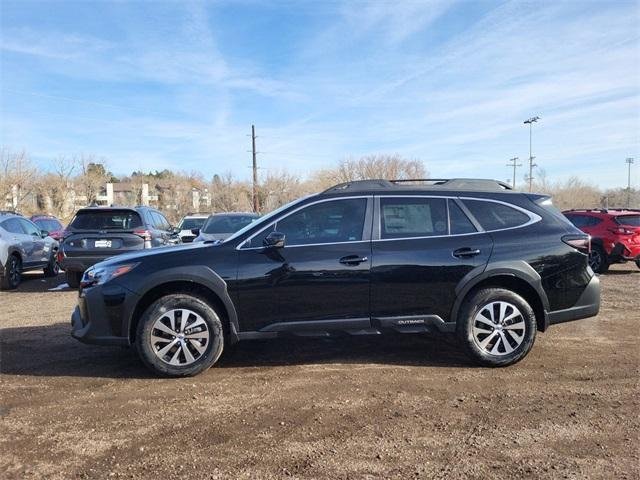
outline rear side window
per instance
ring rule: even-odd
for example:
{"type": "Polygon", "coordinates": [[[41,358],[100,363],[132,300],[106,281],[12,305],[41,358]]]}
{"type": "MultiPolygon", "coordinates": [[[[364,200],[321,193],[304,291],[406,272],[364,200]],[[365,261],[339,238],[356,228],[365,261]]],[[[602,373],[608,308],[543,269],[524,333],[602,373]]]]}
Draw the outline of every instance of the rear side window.
{"type": "Polygon", "coordinates": [[[524,224],[530,221],[530,217],[524,213],[516,209],[503,204],[488,201],[463,199],[463,203],[480,224],[484,230],[489,231],[516,227],[524,224]]]}
{"type": "Polygon", "coordinates": [[[10,218],[2,222],[2,227],[7,231],[11,233],[20,234],[24,234],[24,232],[17,218],[10,218]]]}
{"type": "Polygon", "coordinates": [[[408,198],[381,198],[381,238],[386,239],[420,237],[443,235],[448,235],[448,223],[446,203],[446,199],[426,198],[408,198]]]}
{"type": "Polygon", "coordinates": [[[473,224],[462,210],[456,203],[455,201],[449,200],[449,209],[450,231],[451,235],[457,235],[477,232],[477,230],[473,224]]]}
{"type": "Polygon", "coordinates": [[[142,222],[138,213],[134,211],[124,210],[107,210],[103,211],[97,210],[80,210],[69,225],[70,229],[79,230],[128,230],[142,227],[142,222]]]}
{"type": "Polygon", "coordinates": [[[636,227],[640,227],[640,215],[623,215],[616,217],[616,222],[621,225],[628,226],[636,227]]]}

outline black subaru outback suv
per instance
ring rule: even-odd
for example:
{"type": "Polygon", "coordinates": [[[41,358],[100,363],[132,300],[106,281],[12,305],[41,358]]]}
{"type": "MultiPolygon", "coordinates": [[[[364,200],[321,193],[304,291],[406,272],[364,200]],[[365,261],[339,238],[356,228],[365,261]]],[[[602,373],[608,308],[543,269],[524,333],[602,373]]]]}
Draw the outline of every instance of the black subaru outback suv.
{"type": "Polygon", "coordinates": [[[599,309],[600,282],[588,265],[589,237],[574,227],[552,205],[548,196],[514,192],[498,181],[455,179],[420,181],[364,181],[342,184],[286,205],[242,229],[222,243],[204,243],[121,255],[91,267],[82,278],[78,306],[72,315],[72,335],[83,342],[110,345],[135,345],[143,362],[158,374],[170,376],[192,376],[214,365],[226,345],[242,340],[271,338],[284,335],[375,334],[391,331],[413,333],[452,332],[472,359],[484,366],[506,366],[521,360],[532,347],[537,331],[545,331],[549,325],[596,315],[599,309]]]}

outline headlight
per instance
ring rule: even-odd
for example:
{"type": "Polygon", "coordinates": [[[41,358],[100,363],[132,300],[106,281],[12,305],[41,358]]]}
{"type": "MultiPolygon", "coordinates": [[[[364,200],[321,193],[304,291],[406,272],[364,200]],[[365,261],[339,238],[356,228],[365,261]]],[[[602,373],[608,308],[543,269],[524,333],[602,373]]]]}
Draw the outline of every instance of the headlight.
{"type": "Polygon", "coordinates": [[[118,277],[127,273],[137,266],[139,263],[134,263],[130,264],[119,265],[100,267],[92,267],[85,271],[81,283],[81,287],[86,288],[84,287],[99,285],[103,284],[112,279],[118,277]]]}

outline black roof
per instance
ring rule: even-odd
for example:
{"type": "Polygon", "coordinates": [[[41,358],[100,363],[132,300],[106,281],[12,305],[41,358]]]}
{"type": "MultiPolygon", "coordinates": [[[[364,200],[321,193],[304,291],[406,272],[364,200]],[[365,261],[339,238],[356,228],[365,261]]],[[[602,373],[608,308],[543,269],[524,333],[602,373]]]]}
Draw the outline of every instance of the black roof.
{"type": "Polygon", "coordinates": [[[322,192],[321,194],[327,194],[378,191],[423,190],[453,190],[476,191],[513,191],[512,187],[504,182],[488,179],[460,178],[452,179],[413,179],[391,180],[378,179],[366,180],[360,180],[342,183],[334,186],[322,192]]]}

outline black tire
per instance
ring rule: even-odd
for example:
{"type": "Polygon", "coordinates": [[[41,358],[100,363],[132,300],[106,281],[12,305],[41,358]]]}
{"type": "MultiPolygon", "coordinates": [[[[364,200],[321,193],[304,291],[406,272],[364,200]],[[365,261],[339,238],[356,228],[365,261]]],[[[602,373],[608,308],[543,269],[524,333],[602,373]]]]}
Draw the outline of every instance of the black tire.
{"type": "Polygon", "coordinates": [[[0,276],[0,290],[10,290],[14,289],[18,287],[21,281],[21,261],[19,257],[15,254],[9,256],[4,270],[5,274],[2,276],[0,276]]]}
{"type": "Polygon", "coordinates": [[[635,262],[637,267],[640,269],[640,259],[637,259],[635,262]]]}
{"type": "Polygon", "coordinates": [[[158,375],[169,377],[184,377],[193,376],[211,367],[219,359],[224,347],[224,332],[221,317],[212,306],[200,298],[187,294],[172,294],[160,298],[150,305],[143,314],[138,322],[135,341],[138,353],[144,364],[158,375]],[[194,345],[194,340],[188,338],[189,326],[204,330],[200,332],[193,332],[192,335],[208,334],[208,340],[196,339],[198,350],[194,345]],[[166,329],[161,330],[157,328],[159,322],[175,332],[167,333],[166,329]],[[161,342],[157,342],[158,337],[165,337],[161,342]],[[184,312],[188,312],[182,325],[184,312]],[[206,329],[200,320],[204,321],[206,329]],[[174,361],[178,364],[169,364],[174,361]],[[175,323],[175,328],[170,327],[175,323]],[[191,359],[186,357],[191,354],[191,359]]]}
{"type": "Polygon", "coordinates": [[[602,247],[598,245],[593,245],[589,257],[589,264],[594,272],[600,274],[605,273],[609,268],[609,262],[608,257],[605,251],[602,247]]]}
{"type": "Polygon", "coordinates": [[[72,271],[66,271],[65,273],[67,284],[68,284],[70,288],[78,288],[82,277],[82,272],[72,271]]]}
{"type": "Polygon", "coordinates": [[[467,355],[478,364],[488,367],[501,367],[511,365],[523,359],[531,349],[535,340],[537,326],[535,315],[530,305],[519,295],[512,291],[500,288],[486,288],[477,291],[466,298],[461,307],[458,321],[456,334],[467,355]],[[502,323],[485,321],[503,317],[508,321],[502,323]],[[501,304],[507,304],[503,312],[501,309],[501,304]],[[479,333],[486,329],[487,333],[479,333]],[[509,318],[512,314],[517,316],[509,318]]]}
{"type": "Polygon", "coordinates": [[[56,257],[55,252],[52,255],[48,265],[43,269],[44,273],[44,276],[48,278],[57,276],[59,274],[60,270],[56,257]]]}

